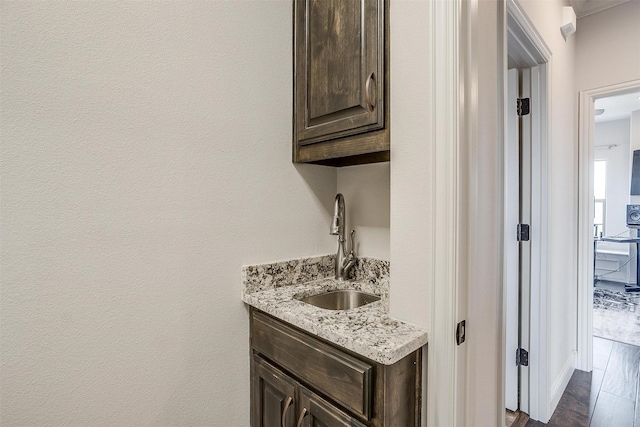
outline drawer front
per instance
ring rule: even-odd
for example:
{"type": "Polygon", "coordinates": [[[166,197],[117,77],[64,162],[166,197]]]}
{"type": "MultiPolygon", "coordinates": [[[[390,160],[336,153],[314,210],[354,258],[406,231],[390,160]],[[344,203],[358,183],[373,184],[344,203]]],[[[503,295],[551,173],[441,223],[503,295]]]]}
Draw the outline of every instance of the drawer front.
{"type": "Polygon", "coordinates": [[[259,312],[253,311],[252,318],[252,345],[255,350],[272,360],[310,386],[354,412],[370,419],[371,413],[373,366],[349,355],[333,347],[288,326],[259,312]]]}

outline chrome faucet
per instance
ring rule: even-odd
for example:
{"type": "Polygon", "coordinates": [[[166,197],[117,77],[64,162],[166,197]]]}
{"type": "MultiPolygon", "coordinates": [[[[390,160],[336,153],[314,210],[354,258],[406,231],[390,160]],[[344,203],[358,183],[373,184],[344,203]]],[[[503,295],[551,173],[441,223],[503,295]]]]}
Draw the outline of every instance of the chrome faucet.
{"type": "Polygon", "coordinates": [[[345,235],[345,204],[343,195],[339,193],[335,197],[334,213],[333,220],[330,229],[330,235],[338,235],[338,244],[337,253],[335,259],[335,278],[340,281],[344,280],[348,280],[350,271],[356,261],[356,257],[354,253],[354,239],[355,229],[350,232],[350,241],[349,250],[347,250],[345,235]]]}

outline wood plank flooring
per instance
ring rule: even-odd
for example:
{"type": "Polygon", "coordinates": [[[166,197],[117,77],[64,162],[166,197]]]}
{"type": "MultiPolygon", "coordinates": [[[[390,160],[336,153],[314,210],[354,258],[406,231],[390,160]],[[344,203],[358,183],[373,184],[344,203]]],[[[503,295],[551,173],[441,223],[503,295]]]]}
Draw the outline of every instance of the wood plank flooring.
{"type": "Polygon", "coordinates": [[[525,426],[530,427],[554,426],[597,427],[640,427],[640,348],[627,344],[594,337],[594,370],[590,373],[576,370],[573,375],[548,425],[531,419],[525,426]]]}

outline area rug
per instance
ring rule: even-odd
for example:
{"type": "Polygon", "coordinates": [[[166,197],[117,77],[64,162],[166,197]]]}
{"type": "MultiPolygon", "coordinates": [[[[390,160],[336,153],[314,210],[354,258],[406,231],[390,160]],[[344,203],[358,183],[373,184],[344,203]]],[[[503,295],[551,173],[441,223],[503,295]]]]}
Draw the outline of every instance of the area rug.
{"type": "Polygon", "coordinates": [[[630,344],[640,347],[640,293],[632,293],[620,292],[607,289],[594,288],[594,297],[593,335],[599,337],[630,344]]]}

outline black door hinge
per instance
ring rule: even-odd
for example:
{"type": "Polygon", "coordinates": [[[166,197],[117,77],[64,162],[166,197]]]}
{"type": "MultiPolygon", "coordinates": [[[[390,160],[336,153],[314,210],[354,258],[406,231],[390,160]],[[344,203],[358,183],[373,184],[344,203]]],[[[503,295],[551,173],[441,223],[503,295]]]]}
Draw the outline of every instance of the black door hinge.
{"type": "Polygon", "coordinates": [[[530,226],[527,224],[518,224],[517,227],[517,241],[529,241],[530,237],[529,238],[530,232],[530,226]]]}
{"type": "Polygon", "coordinates": [[[520,116],[524,116],[530,114],[530,98],[518,98],[517,101],[517,115],[520,116]]]}
{"type": "Polygon", "coordinates": [[[518,348],[516,352],[516,365],[519,366],[528,366],[529,362],[528,353],[527,351],[521,348],[518,348]]]}
{"type": "Polygon", "coordinates": [[[464,320],[457,324],[456,331],[456,341],[457,345],[458,345],[462,344],[465,340],[465,329],[466,321],[464,320]]]}

